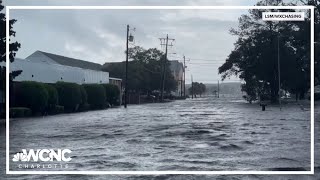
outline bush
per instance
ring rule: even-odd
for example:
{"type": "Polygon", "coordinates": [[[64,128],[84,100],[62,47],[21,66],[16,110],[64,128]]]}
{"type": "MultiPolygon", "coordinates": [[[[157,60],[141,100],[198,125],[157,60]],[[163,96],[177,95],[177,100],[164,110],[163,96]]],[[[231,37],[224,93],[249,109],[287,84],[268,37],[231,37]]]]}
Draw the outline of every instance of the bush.
{"type": "Polygon", "coordinates": [[[51,115],[59,114],[64,113],[64,107],[59,105],[55,105],[54,107],[50,108],[49,112],[47,112],[51,115]]]}
{"type": "Polygon", "coordinates": [[[32,113],[31,109],[23,107],[13,107],[15,108],[10,108],[9,111],[10,112],[9,116],[12,118],[27,117],[32,115],[32,113]]]}
{"type": "Polygon", "coordinates": [[[22,107],[26,107],[31,109],[33,113],[42,112],[44,110],[48,103],[48,93],[46,89],[43,85],[44,84],[36,82],[28,81],[24,81],[19,84],[19,86],[16,86],[15,92],[16,98],[16,105],[22,107]]]}
{"type": "Polygon", "coordinates": [[[81,106],[83,106],[83,105],[87,104],[87,94],[85,88],[82,86],[78,86],[80,87],[81,97],[81,106]]]}
{"type": "Polygon", "coordinates": [[[73,83],[61,82],[57,82],[55,85],[56,88],[58,92],[59,101],[59,105],[60,105],[64,106],[64,110],[68,112],[73,112],[77,110],[82,100],[80,85],[73,83]]]}
{"type": "Polygon", "coordinates": [[[90,110],[90,104],[86,103],[85,104],[81,104],[79,108],[79,111],[82,112],[90,110]]]}
{"type": "Polygon", "coordinates": [[[0,119],[5,118],[6,114],[5,113],[6,107],[5,109],[5,104],[4,103],[0,103],[0,119]]]}
{"type": "Polygon", "coordinates": [[[108,103],[113,106],[115,105],[119,105],[120,103],[119,101],[120,91],[118,87],[118,86],[111,84],[103,84],[104,87],[106,92],[106,98],[108,103]]]}
{"type": "Polygon", "coordinates": [[[57,105],[59,100],[58,93],[56,89],[53,85],[47,84],[43,84],[46,89],[48,93],[48,105],[49,109],[53,108],[57,105]]]}
{"type": "Polygon", "coordinates": [[[106,92],[103,86],[98,84],[84,84],[83,86],[86,91],[88,99],[88,103],[89,103],[91,108],[96,109],[101,109],[106,107],[106,92]]]}

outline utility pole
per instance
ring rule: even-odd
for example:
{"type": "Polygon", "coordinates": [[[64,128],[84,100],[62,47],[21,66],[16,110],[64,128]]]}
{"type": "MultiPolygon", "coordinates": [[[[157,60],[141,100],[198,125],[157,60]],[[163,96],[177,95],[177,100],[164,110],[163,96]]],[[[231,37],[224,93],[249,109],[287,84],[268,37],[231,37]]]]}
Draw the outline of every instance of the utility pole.
{"type": "Polygon", "coordinates": [[[127,29],[126,42],[126,66],[125,64],[126,69],[125,74],[126,72],[125,77],[125,88],[124,97],[125,95],[124,100],[124,107],[127,108],[127,99],[128,83],[128,45],[129,41],[128,43],[129,39],[129,25],[127,25],[127,29]]]}
{"type": "MultiPolygon", "coordinates": [[[[134,37],[131,34],[129,35],[130,28],[128,24],[127,26],[126,43],[126,55],[125,72],[125,83],[124,100],[124,107],[127,108],[128,98],[128,61],[129,41],[132,42],[133,42],[134,37]]],[[[135,31],[135,28],[132,30],[135,31]]]]}
{"type": "Polygon", "coordinates": [[[170,39],[167,34],[166,38],[159,38],[160,40],[160,46],[165,45],[165,57],[162,62],[162,77],[161,82],[162,80],[161,85],[161,102],[163,102],[164,96],[165,82],[166,66],[167,62],[168,46],[173,46],[172,43],[172,41],[170,45],[168,45],[168,42],[169,40],[174,41],[174,39],[170,39]],[[162,43],[163,39],[165,42],[165,44],[162,43]]]}
{"type": "Polygon", "coordinates": [[[220,91],[219,93],[220,89],[219,80],[218,81],[218,97],[219,99],[219,95],[220,91]]]}
{"type": "Polygon", "coordinates": [[[183,56],[184,62],[184,66],[183,71],[184,77],[183,78],[184,88],[183,93],[184,91],[184,98],[186,96],[185,89],[185,84],[186,86],[185,81],[185,67],[186,69],[185,60],[185,56],[183,56]]]}
{"type": "Polygon", "coordinates": [[[192,96],[192,100],[194,96],[194,91],[193,80],[193,76],[191,74],[191,82],[192,96]]]}
{"type": "Polygon", "coordinates": [[[280,83],[281,85],[280,80],[280,48],[279,46],[280,42],[279,44],[280,34],[278,34],[278,87],[279,85],[278,93],[279,97],[277,98],[279,98],[279,102],[280,110],[281,112],[281,92],[280,89],[281,91],[280,83]]]}

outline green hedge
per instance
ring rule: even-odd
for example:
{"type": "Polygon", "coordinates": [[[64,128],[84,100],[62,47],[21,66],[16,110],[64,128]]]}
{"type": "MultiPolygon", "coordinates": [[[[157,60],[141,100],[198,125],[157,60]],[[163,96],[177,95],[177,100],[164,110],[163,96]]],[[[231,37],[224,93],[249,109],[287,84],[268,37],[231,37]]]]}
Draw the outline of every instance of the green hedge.
{"type": "Polygon", "coordinates": [[[55,106],[50,108],[48,112],[49,115],[52,115],[64,113],[64,106],[56,105],[55,106]]]}
{"type": "Polygon", "coordinates": [[[58,106],[59,98],[58,93],[56,89],[53,85],[49,84],[43,84],[46,89],[48,93],[48,104],[47,102],[49,109],[55,107],[57,104],[58,106]]]}
{"type": "Polygon", "coordinates": [[[11,112],[10,111],[10,116],[14,117],[18,117],[29,116],[29,113],[33,112],[33,115],[50,114],[57,114],[65,112],[86,111],[93,109],[101,109],[106,108],[108,103],[113,106],[119,104],[119,96],[120,92],[117,86],[109,84],[99,85],[101,84],[88,84],[80,85],[73,83],[62,82],[58,82],[54,84],[48,84],[36,82],[28,81],[22,82],[15,82],[13,88],[14,90],[12,94],[15,98],[10,104],[13,107],[18,107],[11,112]],[[22,110],[20,107],[26,107],[22,110]],[[30,109],[29,111],[24,109],[30,109]]]}
{"type": "Polygon", "coordinates": [[[81,105],[83,105],[87,104],[87,99],[88,99],[86,90],[85,89],[83,86],[79,86],[81,94],[81,105]]]}
{"type": "Polygon", "coordinates": [[[32,113],[31,109],[23,107],[13,107],[15,108],[10,108],[9,111],[10,112],[9,116],[12,118],[27,117],[32,115],[32,113]]]}
{"type": "Polygon", "coordinates": [[[64,106],[64,110],[68,112],[72,112],[77,111],[78,108],[81,103],[82,99],[80,87],[81,86],[75,83],[59,82],[58,81],[55,85],[56,88],[58,92],[59,100],[59,105],[60,105],[64,106]]]}
{"type": "Polygon", "coordinates": [[[43,83],[29,81],[25,81],[20,83],[19,84],[15,89],[16,97],[16,105],[22,107],[26,107],[31,109],[33,113],[38,113],[38,112],[42,113],[48,104],[48,100],[49,96],[47,91],[43,84],[43,83]]]}
{"type": "Polygon", "coordinates": [[[120,92],[118,86],[111,84],[103,84],[104,87],[106,92],[107,100],[108,103],[113,106],[118,105],[120,104],[119,99],[120,92]]]}
{"type": "Polygon", "coordinates": [[[86,103],[85,104],[81,104],[78,110],[81,112],[88,111],[90,110],[90,104],[86,103]]]}
{"type": "Polygon", "coordinates": [[[105,89],[102,85],[98,84],[86,84],[82,85],[86,91],[88,99],[88,103],[89,103],[91,108],[94,109],[101,109],[105,108],[107,103],[106,102],[106,93],[105,89]]]}

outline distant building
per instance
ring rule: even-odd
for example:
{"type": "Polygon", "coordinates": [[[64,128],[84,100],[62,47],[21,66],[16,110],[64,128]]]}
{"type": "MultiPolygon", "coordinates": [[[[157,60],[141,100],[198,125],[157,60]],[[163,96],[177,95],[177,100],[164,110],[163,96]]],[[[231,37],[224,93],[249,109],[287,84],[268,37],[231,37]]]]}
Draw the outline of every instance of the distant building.
{"type": "Polygon", "coordinates": [[[176,96],[181,96],[182,93],[183,95],[184,85],[183,87],[184,83],[183,74],[184,69],[183,64],[176,60],[169,61],[170,63],[170,69],[174,78],[178,83],[177,88],[178,89],[174,92],[172,93],[176,96]]]}
{"type": "MultiPolygon", "coordinates": [[[[173,61],[169,61],[170,65],[169,67],[173,76],[175,81],[177,81],[177,87],[176,91],[170,93],[176,96],[181,96],[181,92],[183,95],[184,86],[183,73],[184,69],[183,68],[183,64],[176,60],[171,60],[173,61]]],[[[108,68],[109,66],[116,65],[123,62],[108,62],[104,64],[104,68],[108,68]]]]}

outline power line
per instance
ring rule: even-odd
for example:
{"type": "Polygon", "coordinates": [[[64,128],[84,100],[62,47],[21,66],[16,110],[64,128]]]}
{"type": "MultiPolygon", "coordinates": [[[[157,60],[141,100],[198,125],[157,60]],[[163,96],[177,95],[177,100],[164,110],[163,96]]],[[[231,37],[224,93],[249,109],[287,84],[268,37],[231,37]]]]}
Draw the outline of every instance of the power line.
{"type": "Polygon", "coordinates": [[[226,62],[198,62],[197,62],[192,61],[188,63],[192,64],[223,64],[226,62]]]}
{"type": "Polygon", "coordinates": [[[227,59],[208,59],[194,58],[189,58],[192,60],[206,61],[224,61],[227,59]]]}

